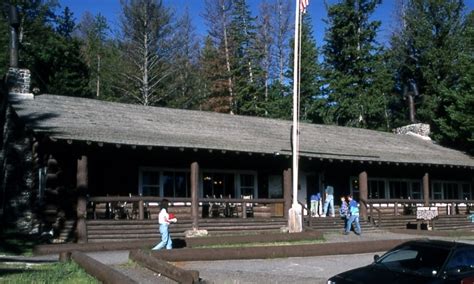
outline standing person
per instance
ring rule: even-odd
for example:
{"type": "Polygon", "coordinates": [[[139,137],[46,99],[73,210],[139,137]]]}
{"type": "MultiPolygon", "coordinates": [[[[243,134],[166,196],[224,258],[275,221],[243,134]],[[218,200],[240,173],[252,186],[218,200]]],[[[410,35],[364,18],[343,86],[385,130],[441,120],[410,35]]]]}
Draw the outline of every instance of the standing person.
{"type": "Polygon", "coordinates": [[[361,233],[361,229],[359,221],[359,203],[353,199],[352,195],[348,195],[347,200],[348,198],[349,204],[349,212],[350,216],[347,222],[344,234],[349,234],[352,225],[355,221],[355,233],[358,235],[362,234],[361,233]]]}
{"type": "Polygon", "coordinates": [[[340,216],[344,221],[344,230],[346,227],[349,216],[349,209],[347,201],[345,196],[341,196],[340,201],[341,199],[341,205],[339,211],[340,216]]]}
{"type": "Polygon", "coordinates": [[[319,217],[319,205],[321,198],[321,196],[319,192],[316,194],[311,195],[310,199],[311,203],[311,216],[314,217],[319,217]]]}
{"type": "Polygon", "coordinates": [[[165,247],[167,248],[165,249],[172,249],[172,242],[171,237],[169,233],[169,224],[177,222],[177,219],[170,215],[167,210],[169,205],[168,200],[164,199],[163,199],[160,204],[161,209],[158,216],[159,229],[161,236],[161,242],[156,245],[156,246],[151,249],[154,250],[159,250],[165,247]]]}
{"type": "Polygon", "coordinates": [[[331,209],[331,217],[335,217],[334,200],[334,188],[331,186],[327,186],[325,189],[325,194],[324,211],[322,217],[326,217],[328,212],[328,208],[330,205],[331,209]]]}

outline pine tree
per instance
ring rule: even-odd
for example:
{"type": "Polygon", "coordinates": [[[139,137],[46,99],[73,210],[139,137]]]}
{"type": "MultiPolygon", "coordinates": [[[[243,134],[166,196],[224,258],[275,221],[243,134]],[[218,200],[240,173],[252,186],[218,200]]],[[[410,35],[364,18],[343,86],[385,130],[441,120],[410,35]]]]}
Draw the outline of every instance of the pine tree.
{"type": "Polygon", "coordinates": [[[258,63],[260,59],[261,55],[256,45],[256,31],[255,18],[251,16],[250,10],[245,0],[234,0],[231,12],[230,32],[229,37],[230,41],[231,59],[231,73],[234,81],[235,99],[232,108],[233,113],[240,114],[264,115],[265,111],[262,105],[264,98],[262,94],[264,83],[264,77],[261,69],[258,63]]]}
{"type": "MultiPolygon", "coordinates": [[[[8,12],[5,8],[0,11],[0,73],[2,77],[6,74],[9,66],[9,62],[10,34],[10,27],[9,23],[8,12]]],[[[0,8],[4,8],[1,5],[0,8]]]]}
{"type": "Polygon", "coordinates": [[[328,12],[328,30],[325,37],[326,43],[323,48],[324,58],[325,79],[327,100],[326,106],[328,110],[326,116],[328,121],[341,125],[371,128],[385,128],[387,124],[387,97],[392,85],[388,71],[382,59],[382,50],[375,40],[377,31],[380,26],[380,21],[368,21],[380,0],[344,0],[329,7],[328,12]]]}
{"type": "Polygon", "coordinates": [[[66,6],[63,11],[62,14],[56,17],[56,32],[61,36],[65,38],[71,38],[73,32],[76,26],[73,14],[70,9],[66,6]]]}
{"type": "Polygon", "coordinates": [[[445,99],[443,100],[450,103],[445,106],[446,115],[434,120],[440,125],[441,142],[445,144],[468,152],[474,155],[474,60],[474,12],[471,12],[465,21],[461,38],[461,49],[456,66],[457,74],[453,87],[441,89],[441,94],[445,99]]]}
{"type": "Polygon", "coordinates": [[[232,7],[232,0],[205,0],[205,9],[204,16],[208,29],[209,34],[206,40],[205,49],[201,57],[201,61],[206,65],[201,68],[207,69],[217,63],[221,64],[222,68],[215,68],[215,72],[221,72],[211,76],[212,71],[207,73],[207,80],[216,80],[214,81],[208,81],[206,89],[209,95],[209,101],[204,105],[208,108],[221,112],[233,113],[233,107],[235,101],[234,84],[231,67],[231,56],[229,33],[230,12],[232,7]],[[215,55],[207,53],[215,48],[215,55]]]}
{"type": "Polygon", "coordinates": [[[72,31],[75,25],[72,13],[66,8],[61,16],[56,16],[53,12],[55,6],[53,1],[26,1],[19,5],[21,21],[20,48],[20,67],[29,68],[32,74],[32,88],[39,88],[40,92],[72,96],[90,96],[87,87],[89,79],[88,69],[81,57],[79,43],[76,39],[70,37],[72,31]]]}
{"type": "Polygon", "coordinates": [[[228,78],[226,70],[225,57],[220,53],[218,48],[214,46],[213,41],[209,35],[204,42],[204,46],[201,52],[199,65],[202,83],[202,91],[204,99],[200,107],[201,109],[225,113],[229,113],[230,111],[228,84],[228,78]]]}
{"type": "Polygon", "coordinates": [[[291,18],[292,12],[290,0],[278,0],[270,2],[263,1],[260,7],[260,14],[258,19],[257,48],[261,55],[259,64],[262,72],[264,88],[263,93],[263,99],[261,106],[264,116],[276,118],[289,118],[291,115],[291,99],[288,93],[288,87],[285,80],[285,74],[288,70],[289,55],[290,49],[290,42],[292,23],[291,18]]]}
{"type": "Polygon", "coordinates": [[[172,56],[174,70],[172,78],[168,87],[170,95],[169,101],[167,99],[166,105],[179,108],[189,109],[199,107],[203,98],[200,86],[200,81],[198,77],[199,42],[195,33],[195,29],[192,23],[189,12],[186,8],[186,10],[174,29],[173,49],[172,56]]]}
{"type": "Polygon", "coordinates": [[[461,63],[467,59],[462,57],[463,41],[462,27],[464,6],[463,0],[448,0],[444,1],[426,0],[409,0],[403,7],[401,31],[393,36],[392,41],[393,65],[397,67],[397,80],[399,92],[403,94],[403,89],[411,88],[415,94],[414,101],[416,108],[415,120],[431,124],[434,138],[439,141],[455,141],[456,134],[448,125],[449,116],[454,104],[458,103],[456,98],[459,94],[454,93],[459,91],[460,78],[465,75],[461,71],[470,72],[462,69],[461,63]]]}
{"type": "Polygon", "coordinates": [[[122,60],[124,68],[117,86],[123,96],[131,102],[138,103],[144,105],[154,105],[163,104],[169,94],[165,92],[166,88],[166,84],[173,72],[169,61],[171,49],[169,45],[171,42],[172,28],[171,23],[172,15],[168,8],[163,6],[162,1],[156,0],[121,0],[122,10],[121,25],[122,37],[120,41],[120,47],[122,55],[122,60]]]}
{"type": "Polygon", "coordinates": [[[81,41],[81,54],[87,64],[91,78],[88,85],[89,92],[95,94],[96,98],[104,100],[112,100],[116,98],[114,87],[116,78],[115,73],[120,72],[119,55],[117,46],[108,35],[110,31],[106,18],[102,14],[93,15],[89,12],[85,12],[74,35],[81,41]]]}

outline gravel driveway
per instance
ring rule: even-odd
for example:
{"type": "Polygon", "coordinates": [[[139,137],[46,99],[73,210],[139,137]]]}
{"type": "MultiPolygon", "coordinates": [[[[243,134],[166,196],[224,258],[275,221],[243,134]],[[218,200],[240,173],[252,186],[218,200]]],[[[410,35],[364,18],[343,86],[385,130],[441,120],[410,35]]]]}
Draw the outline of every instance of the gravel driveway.
{"type": "Polygon", "coordinates": [[[177,265],[185,269],[191,269],[200,271],[200,277],[208,283],[314,283],[325,283],[328,278],[343,271],[361,266],[366,265],[372,262],[374,254],[357,254],[355,255],[340,255],[313,257],[304,257],[263,260],[245,260],[223,261],[207,261],[180,263],[177,265]]]}

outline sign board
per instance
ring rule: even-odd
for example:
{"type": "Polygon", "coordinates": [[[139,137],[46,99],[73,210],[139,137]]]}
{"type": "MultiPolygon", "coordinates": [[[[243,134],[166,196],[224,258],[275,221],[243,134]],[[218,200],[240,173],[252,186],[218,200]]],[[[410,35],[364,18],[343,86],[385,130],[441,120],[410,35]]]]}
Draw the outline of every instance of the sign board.
{"type": "Polygon", "coordinates": [[[436,207],[417,207],[416,216],[417,220],[431,220],[437,217],[438,215],[438,208],[436,207]]]}

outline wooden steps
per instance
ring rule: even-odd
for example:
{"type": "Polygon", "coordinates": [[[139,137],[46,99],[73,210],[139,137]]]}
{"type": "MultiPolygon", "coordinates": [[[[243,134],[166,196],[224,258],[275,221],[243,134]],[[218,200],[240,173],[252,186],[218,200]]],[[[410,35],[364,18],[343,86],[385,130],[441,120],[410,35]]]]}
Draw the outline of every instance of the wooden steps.
{"type": "MultiPolygon", "coordinates": [[[[157,220],[86,220],[89,242],[139,241],[144,240],[158,240],[160,237],[157,220]]],[[[279,232],[281,228],[287,226],[287,221],[283,218],[249,218],[245,219],[239,218],[204,218],[199,220],[199,228],[208,231],[210,236],[253,234],[273,232],[279,232]]],[[[379,223],[374,224],[366,221],[360,221],[362,231],[366,232],[387,229],[406,229],[408,222],[416,224],[416,217],[412,215],[393,216],[383,214],[379,223]]],[[[434,222],[434,230],[470,230],[474,231],[474,223],[470,222],[466,215],[440,215],[434,222]]],[[[306,216],[304,219],[305,224],[310,230],[323,231],[333,231],[338,232],[343,231],[344,221],[338,217],[312,218],[306,216]]],[[[174,238],[184,238],[186,230],[192,229],[192,219],[180,218],[179,222],[170,226],[170,232],[174,238]]],[[[74,227],[75,223],[72,221],[66,221],[59,237],[64,242],[74,242],[74,227]]]]}
{"type": "MultiPolygon", "coordinates": [[[[335,231],[339,232],[344,230],[344,220],[339,217],[323,217],[325,218],[317,217],[305,217],[305,224],[309,228],[313,230],[330,232],[335,231]]],[[[361,230],[364,232],[377,230],[377,228],[370,223],[362,220],[360,220],[361,230]]]]}
{"type": "Polygon", "coordinates": [[[404,215],[396,216],[385,214],[383,214],[380,220],[375,219],[375,223],[379,228],[384,229],[406,229],[408,223],[415,223],[417,222],[416,217],[415,215],[404,215]]]}
{"type": "Polygon", "coordinates": [[[468,219],[468,215],[441,215],[435,220],[434,221],[434,229],[442,231],[443,230],[470,230],[474,232],[474,223],[473,223],[468,219]]]}
{"type": "MultiPolygon", "coordinates": [[[[159,227],[156,220],[87,220],[88,242],[103,242],[126,241],[148,240],[152,239],[157,240],[160,238],[159,227]]],[[[209,219],[199,219],[199,229],[207,230],[210,236],[244,234],[250,234],[268,232],[279,232],[280,228],[287,225],[287,221],[282,218],[263,219],[259,218],[249,218],[245,219],[237,218],[209,218],[209,219]]],[[[186,230],[192,230],[192,220],[182,218],[178,223],[170,225],[170,232],[173,238],[184,238],[186,230]]]]}

